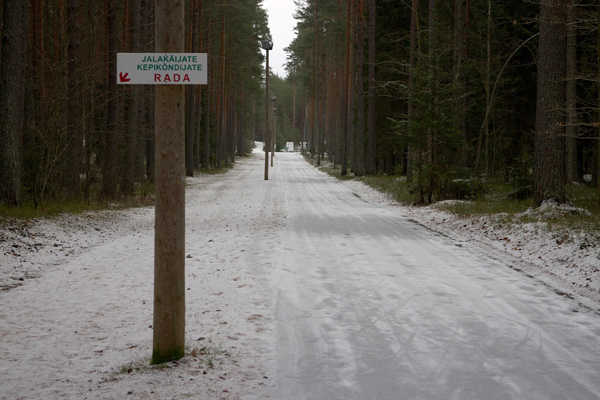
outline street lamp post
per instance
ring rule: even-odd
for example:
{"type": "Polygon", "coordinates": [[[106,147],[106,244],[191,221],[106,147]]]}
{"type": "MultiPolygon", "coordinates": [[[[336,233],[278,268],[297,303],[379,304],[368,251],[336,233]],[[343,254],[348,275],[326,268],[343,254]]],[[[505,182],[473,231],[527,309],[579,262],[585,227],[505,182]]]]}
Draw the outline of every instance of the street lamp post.
{"type": "Polygon", "coordinates": [[[265,167],[264,180],[268,180],[268,174],[269,146],[269,50],[272,50],[273,44],[271,40],[266,40],[261,42],[261,46],[266,52],[266,77],[265,110],[265,167]]]}
{"type": "MultiPolygon", "coordinates": [[[[271,141],[271,167],[273,167],[273,161],[276,148],[276,125],[275,114],[276,108],[273,108],[273,135],[271,141]]],[[[270,99],[273,103],[274,105],[275,103],[276,97],[271,95],[270,99]]]]}

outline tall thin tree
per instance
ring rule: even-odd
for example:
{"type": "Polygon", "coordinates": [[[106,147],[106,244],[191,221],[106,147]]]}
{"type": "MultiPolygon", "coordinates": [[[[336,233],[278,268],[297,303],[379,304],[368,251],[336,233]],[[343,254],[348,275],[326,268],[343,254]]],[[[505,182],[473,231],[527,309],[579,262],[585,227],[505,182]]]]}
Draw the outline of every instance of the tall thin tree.
{"type": "Polygon", "coordinates": [[[349,77],[350,65],[350,32],[351,10],[351,1],[347,0],[346,14],[345,49],[345,56],[344,85],[341,103],[342,104],[341,111],[341,119],[342,123],[341,132],[341,175],[347,175],[348,159],[348,108],[349,98],[348,94],[350,75],[349,77]]]}
{"type": "Polygon", "coordinates": [[[564,113],[566,93],[565,83],[566,73],[566,32],[567,0],[542,0],[540,6],[540,27],[536,120],[534,158],[534,203],[539,206],[546,200],[553,200],[563,204],[566,200],[565,183],[564,146],[565,124],[564,113]]]}
{"type": "Polygon", "coordinates": [[[118,8],[116,0],[106,0],[107,4],[107,15],[108,67],[107,65],[108,87],[107,122],[103,139],[102,166],[102,181],[101,196],[105,199],[110,199],[114,197],[116,186],[116,164],[115,159],[117,126],[119,111],[119,99],[117,90],[116,69],[116,60],[118,48],[118,37],[119,27],[117,19],[118,8]]]}
{"type": "Polygon", "coordinates": [[[368,130],[367,139],[366,162],[366,174],[376,174],[376,168],[376,101],[375,84],[376,42],[376,0],[369,0],[369,25],[368,66],[368,111],[367,124],[368,130]]]}
{"type": "Polygon", "coordinates": [[[413,162],[414,158],[413,151],[412,126],[413,122],[414,100],[415,76],[417,42],[417,20],[418,0],[412,0],[411,7],[411,25],[410,42],[409,65],[409,77],[408,84],[409,96],[407,105],[408,119],[408,132],[407,155],[407,181],[412,183],[413,177],[413,162]]]}
{"type": "Polygon", "coordinates": [[[357,52],[356,59],[357,77],[356,84],[357,88],[356,93],[356,140],[355,145],[356,163],[353,167],[356,176],[363,176],[365,173],[365,127],[364,92],[364,52],[365,48],[364,43],[364,0],[357,0],[356,5],[357,25],[356,23],[357,35],[357,52]]]}
{"type": "Polygon", "coordinates": [[[21,138],[24,122],[25,80],[25,73],[27,64],[29,7],[27,2],[19,0],[4,0],[3,5],[3,28],[1,54],[0,89],[0,204],[4,203],[9,206],[20,206],[22,201],[21,194],[21,138]]]}

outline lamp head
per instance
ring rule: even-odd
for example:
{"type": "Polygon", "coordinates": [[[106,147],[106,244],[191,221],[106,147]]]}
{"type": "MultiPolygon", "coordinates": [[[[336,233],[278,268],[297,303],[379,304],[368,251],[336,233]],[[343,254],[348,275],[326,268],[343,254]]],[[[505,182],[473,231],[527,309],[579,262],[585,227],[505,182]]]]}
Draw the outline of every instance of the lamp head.
{"type": "Polygon", "coordinates": [[[265,41],[261,41],[261,47],[265,50],[272,50],[273,46],[273,42],[269,40],[263,40],[265,41]]]}

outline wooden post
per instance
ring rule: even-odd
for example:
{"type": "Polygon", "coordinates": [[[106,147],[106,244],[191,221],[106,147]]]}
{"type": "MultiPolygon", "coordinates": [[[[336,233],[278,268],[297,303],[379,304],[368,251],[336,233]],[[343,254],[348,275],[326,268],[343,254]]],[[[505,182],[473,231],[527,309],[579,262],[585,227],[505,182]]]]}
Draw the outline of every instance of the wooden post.
{"type": "MultiPolygon", "coordinates": [[[[155,214],[156,218],[155,233],[154,321],[152,364],[160,363],[184,357],[185,325],[185,199],[184,186],[185,174],[184,87],[180,85],[157,85],[155,89],[155,118],[156,140],[155,214]]],[[[155,52],[160,53],[184,53],[184,0],[155,0],[155,52]]]]}

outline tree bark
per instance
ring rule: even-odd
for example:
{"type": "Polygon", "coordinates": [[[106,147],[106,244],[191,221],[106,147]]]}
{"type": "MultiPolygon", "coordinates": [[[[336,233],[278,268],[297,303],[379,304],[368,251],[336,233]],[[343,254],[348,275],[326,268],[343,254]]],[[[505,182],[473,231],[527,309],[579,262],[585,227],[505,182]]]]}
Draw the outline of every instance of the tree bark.
{"type": "Polygon", "coordinates": [[[106,200],[114,198],[116,188],[115,184],[116,180],[116,138],[117,124],[119,113],[119,99],[117,90],[116,71],[116,59],[118,48],[118,31],[119,33],[117,18],[118,9],[116,0],[107,0],[107,21],[108,43],[108,93],[107,116],[107,122],[103,140],[102,188],[101,189],[101,197],[106,200]]]}
{"type": "MultiPolygon", "coordinates": [[[[139,97],[140,87],[137,85],[130,85],[126,120],[125,161],[125,171],[122,182],[121,191],[124,195],[131,196],[134,194],[134,187],[136,164],[138,135],[139,127],[138,117],[139,107],[139,97]]],[[[141,12],[140,0],[130,0],[130,7],[129,46],[130,52],[134,53],[139,52],[140,46],[140,10],[141,12]]],[[[78,0],[69,0],[73,2],[78,0]]]]}
{"type": "Polygon", "coordinates": [[[365,131],[364,98],[364,9],[364,5],[363,0],[357,0],[357,52],[357,58],[356,62],[357,74],[356,109],[357,114],[355,151],[356,157],[356,165],[354,165],[354,171],[356,176],[365,176],[365,131]]]}
{"type": "Polygon", "coordinates": [[[596,149],[596,166],[597,170],[596,170],[598,193],[598,204],[600,207],[600,0],[599,2],[597,12],[598,46],[598,57],[597,61],[598,75],[598,89],[599,87],[598,94],[598,135],[596,149]]]}
{"type": "MultiPolygon", "coordinates": [[[[195,109],[196,127],[195,135],[196,139],[194,161],[194,168],[200,169],[201,164],[201,147],[202,139],[201,135],[202,131],[201,127],[202,113],[202,91],[203,85],[199,85],[196,89],[195,109]]],[[[192,51],[202,53],[202,0],[198,0],[197,25],[196,30],[193,35],[192,51]]]]}
{"type": "Polygon", "coordinates": [[[566,200],[565,185],[564,144],[565,126],[564,113],[566,93],[565,81],[566,75],[566,32],[567,0],[542,0],[540,8],[540,30],[537,93],[536,125],[534,159],[534,201],[537,206],[541,205],[544,200],[553,200],[563,204],[566,200]]]}
{"type": "MultiPolygon", "coordinates": [[[[319,0],[316,0],[315,3],[316,11],[315,34],[315,40],[316,46],[315,51],[314,66],[316,73],[315,78],[316,86],[315,90],[316,98],[316,103],[315,105],[316,109],[315,113],[316,119],[316,130],[317,152],[317,166],[320,166],[321,162],[321,140],[322,130],[320,124],[320,103],[319,86],[320,80],[319,55],[320,55],[319,50],[319,0]]],[[[312,96],[315,98],[315,95],[312,96]]]]}
{"type": "MultiPolygon", "coordinates": [[[[146,164],[145,173],[147,181],[154,183],[155,179],[155,159],[154,110],[154,88],[151,84],[143,88],[144,106],[144,126],[145,154],[146,164]]],[[[154,46],[154,5],[154,0],[144,0],[142,11],[142,26],[143,30],[142,41],[142,48],[147,52],[153,52],[154,46]]]]}
{"type": "MultiPolygon", "coordinates": [[[[436,0],[429,0],[428,43],[429,47],[428,52],[428,67],[429,77],[430,103],[429,105],[431,122],[435,122],[436,114],[436,90],[435,67],[436,58],[435,53],[436,42],[435,38],[436,20],[436,0]]],[[[431,124],[428,128],[428,160],[430,165],[431,173],[430,171],[429,182],[428,203],[431,203],[434,186],[435,176],[434,166],[435,162],[435,156],[436,132],[434,127],[431,124]]]]}
{"type": "Polygon", "coordinates": [[[3,26],[1,54],[0,89],[0,204],[5,204],[9,206],[20,206],[22,202],[21,193],[21,140],[24,123],[25,89],[25,72],[27,63],[28,43],[29,36],[28,32],[29,10],[28,3],[20,0],[4,0],[3,5],[2,21],[3,26]]]}
{"type": "Polygon", "coordinates": [[[414,106],[414,97],[415,75],[416,60],[417,40],[417,18],[418,0],[412,0],[411,9],[411,26],[410,43],[409,66],[409,81],[408,86],[409,91],[408,108],[408,133],[407,156],[407,181],[412,183],[413,177],[413,150],[412,129],[414,106]]]}
{"type": "Polygon", "coordinates": [[[356,99],[356,55],[356,36],[357,32],[356,27],[356,3],[352,1],[351,9],[351,13],[353,20],[350,29],[351,44],[350,45],[350,68],[349,73],[348,106],[348,111],[347,115],[348,121],[348,161],[350,165],[350,171],[354,172],[356,168],[356,127],[354,123],[356,99]]]}
{"type": "MultiPolygon", "coordinates": [[[[212,82],[210,78],[214,73],[211,68],[208,72],[208,85],[206,92],[206,111],[205,120],[206,126],[205,130],[204,159],[205,168],[210,170],[210,155],[211,151],[210,140],[210,128],[211,104],[212,82]]],[[[207,41],[207,52],[210,63],[211,45],[211,21],[210,17],[211,11],[210,2],[209,7],[207,18],[207,33],[206,37],[207,41]]]]}
{"type": "MultiPolygon", "coordinates": [[[[195,129],[195,113],[196,85],[187,85],[187,95],[186,130],[186,143],[185,154],[186,176],[193,177],[194,167],[194,138],[196,130],[195,129]]],[[[190,42],[191,52],[195,52],[196,42],[197,19],[196,10],[196,0],[190,0],[190,16],[191,20],[190,33],[190,42]]]]}
{"type": "Polygon", "coordinates": [[[63,177],[64,193],[67,198],[75,198],[80,197],[80,175],[82,167],[83,147],[83,98],[81,89],[80,68],[79,64],[80,54],[80,21],[79,0],[69,0],[67,6],[68,59],[67,64],[68,105],[67,128],[67,132],[65,158],[63,164],[63,177]]]}
{"type": "Polygon", "coordinates": [[[347,168],[348,160],[347,156],[348,148],[348,107],[349,99],[348,95],[350,58],[350,31],[351,9],[351,1],[347,0],[346,18],[345,61],[344,86],[342,99],[341,100],[342,107],[341,108],[341,118],[342,122],[341,135],[341,175],[347,175],[347,168]]]}
{"type": "MultiPolygon", "coordinates": [[[[467,143],[466,98],[466,82],[464,72],[464,65],[467,55],[467,28],[466,24],[467,18],[467,14],[466,0],[455,0],[455,42],[454,57],[455,63],[456,89],[456,103],[458,126],[465,144],[467,143]]],[[[464,152],[461,156],[461,165],[466,168],[467,155],[464,152]]]]}
{"type": "Polygon", "coordinates": [[[577,155],[576,151],[577,137],[577,117],[576,104],[577,100],[576,85],[577,61],[577,38],[574,0],[571,0],[568,7],[567,40],[567,76],[566,99],[567,118],[565,142],[566,146],[565,156],[566,158],[566,182],[570,183],[577,180],[577,155]]]}
{"type": "Polygon", "coordinates": [[[375,27],[376,15],[376,0],[370,0],[369,17],[369,48],[368,61],[369,65],[368,74],[368,118],[367,122],[368,128],[367,142],[366,159],[366,173],[371,175],[376,173],[376,137],[375,88],[375,59],[376,41],[375,35],[376,31],[375,27]]]}
{"type": "Polygon", "coordinates": [[[244,127],[245,113],[244,109],[245,103],[245,86],[242,82],[241,87],[241,105],[240,110],[237,114],[239,120],[237,125],[238,129],[237,138],[237,153],[239,157],[243,156],[245,152],[245,140],[244,127]]]}
{"type": "MultiPolygon", "coordinates": [[[[492,23],[491,14],[491,8],[492,4],[491,0],[488,0],[487,32],[486,39],[487,60],[486,65],[486,77],[485,81],[486,99],[486,110],[490,109],[491,93],[491,21],[492,23]]],[[[489,122],[486,121],[485,126],[485,176],[488,177],[489,171],[489,122]]]]}

